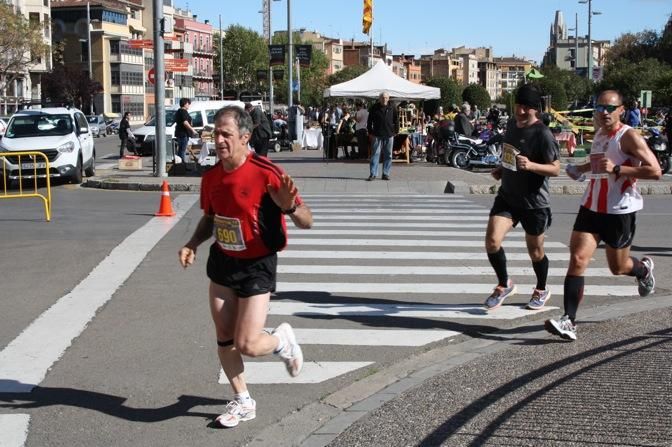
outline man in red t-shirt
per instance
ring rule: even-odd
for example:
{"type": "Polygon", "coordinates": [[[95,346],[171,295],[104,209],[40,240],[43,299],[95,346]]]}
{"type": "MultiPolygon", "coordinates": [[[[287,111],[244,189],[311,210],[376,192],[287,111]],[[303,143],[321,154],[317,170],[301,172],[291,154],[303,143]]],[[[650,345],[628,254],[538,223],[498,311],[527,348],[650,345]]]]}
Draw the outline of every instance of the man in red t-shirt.
{"type": "Polygon", "coordinates": [[[286,226],[283,214],[289,216],[297,227],[307,229],[312,226],[312,214],[308,206],[304,204],[292,179],[269,160],[247,149],[254,123],[249,114],[238,107],[224,107],[216,113],[214,137],[219,162],[203,176],[201,190],[201,204],[204,214],[190,240],[178,253],[183,268],[193,264],[198,246],[214,235],[215,241],[210,248],[206,272],[211,281],[209,291],[211,313],[215,325],[220,362],[235,393],[234,399],[228,404],[224,413],[216,418],[216,423],[225,427],[234,427],[241,422],[256,418],[256,402],[250,397],[243,375],[243,355],[254,357],[275,353],[284,361],[290,376],[298,376],[303,364],[303,355],[290,324],[282,323],[270,334],[264,331],[271,293],[275,290],[277,253],[286,246],[286,226]]]}

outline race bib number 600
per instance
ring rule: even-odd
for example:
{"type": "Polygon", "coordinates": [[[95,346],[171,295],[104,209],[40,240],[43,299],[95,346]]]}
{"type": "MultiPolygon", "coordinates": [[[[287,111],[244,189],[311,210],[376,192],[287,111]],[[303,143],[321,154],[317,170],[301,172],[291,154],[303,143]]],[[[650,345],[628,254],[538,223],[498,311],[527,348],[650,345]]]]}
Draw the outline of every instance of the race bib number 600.
{"type": "Polygon", "coordinates": [[[242,251],[246,249],[245,243],[242,233],[241,223],[239,219],[220,216],[216,215],[214,218],[214,235],[217,242],[223,249],[234,251],[242,251]]]}
{"type": "Polygon", "coordinates": [[[513,171],[517,171],[517,163],[516,156],[521,152],[513,146],[505,142],[502,149],[502,158],[501,165],[505,168],[513,171]]]}

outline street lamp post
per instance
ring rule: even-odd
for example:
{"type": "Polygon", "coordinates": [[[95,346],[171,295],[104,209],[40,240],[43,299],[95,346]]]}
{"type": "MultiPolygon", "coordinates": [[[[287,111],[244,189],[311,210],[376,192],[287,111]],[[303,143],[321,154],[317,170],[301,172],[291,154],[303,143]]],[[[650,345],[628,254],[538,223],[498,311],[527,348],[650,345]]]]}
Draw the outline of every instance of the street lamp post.
{"type": "Polygon", "coordinates": [[[579,49],[578,40],[578,13],[575,13],[575,27],[573,28],[568,28],[568,31],[574,31],[575,48],[573,49],[575,50],[573,59],[574,63],[574,68],[573,66],[575,73],[578,66],[578,47],[579,49]]]}
{"type": "Polygon", "coordinates": [[[587,62],[588,68],[588,80],[592,82],[593,76],[593,63],[592,40],[591,34],[592,20],[592,15],[601,15],[601,12],[595,11],[592,10],[592,0],[579,0],[579,3],[584,4],[588,3],[588,58],[587,62]]]}
{"type": "Polygon", "coordinates": [[[288,111],[293,105],[293,65],[292,48],[291,15],[291,0],[287,0],[287,21],[288,43],[288,111]]]}

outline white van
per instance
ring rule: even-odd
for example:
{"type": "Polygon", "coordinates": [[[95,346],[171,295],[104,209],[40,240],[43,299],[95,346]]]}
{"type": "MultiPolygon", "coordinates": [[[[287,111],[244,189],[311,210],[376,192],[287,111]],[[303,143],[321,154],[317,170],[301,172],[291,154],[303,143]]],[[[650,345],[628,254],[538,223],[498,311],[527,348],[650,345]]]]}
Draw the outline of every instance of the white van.
{"type": "MultiPolygon", "coordinates": [[[[198,133],[207,125],[214,126],[214,117],[218,110],[226,106],[237,106],[244,109],[244,103],[241,101],[192,101],[189,110],[189,114],[192,120],[192,126],[198,133]]],[[[141,127],[136,129],[131,129],[135,137],[135,151],[139,154],[146,154],[151,155],[155,136],[155,117],[153,117],[141,127]]],[[[174,139],[175,127],[175,115],[180,105],[174,105],[166,108],[165,112],[166,118],[166,134],[174,139]]]]}

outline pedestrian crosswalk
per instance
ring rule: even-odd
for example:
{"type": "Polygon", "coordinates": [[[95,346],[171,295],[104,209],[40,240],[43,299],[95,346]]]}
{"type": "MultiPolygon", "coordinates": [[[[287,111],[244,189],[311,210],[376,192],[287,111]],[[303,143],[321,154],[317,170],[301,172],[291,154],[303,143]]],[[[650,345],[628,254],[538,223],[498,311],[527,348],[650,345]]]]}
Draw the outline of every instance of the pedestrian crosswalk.
{"type": "MultiPolygon", "coordinates": [[[[248,383],[319,383],[375,363],[375,349],[417,347],[458,336],[463,332],[446,327],[455,322],[458,327],[479,323],[495,324],[529,317],[533,311],[524,308],[537,281],[529,259],[522,230],[517,228],[508,235],[505,243],[509,274],[517,284],[519,293],[496,311],[487,312],[482,305],[495,283],[495,277],[484,250],[484,239],[489,210],[459,195],[364,194],[309,194],[302,196],[314,212],[314,227],[309,230],[297,230],[288,219],[289,247],[279,254],[277,295],[271,302],[269,319],[290,322],[295,328],[298,341],[305,346],[306,366],[299,378],[291,378],[285,373],[283,364],[272,357],[246,362],[245,372],[248,383]],[[340,351],[341,361],[313,361],[310,357],[311,347],[323,352],[340,347],[353,347],[352,358],[340,351]]],[[[607,267],[595,267],[587,270],[585,293],[595,296],[630,296],[637,293],[635,283],[615,282],[607,267]]],[[[567,246],[561,241],[546,240],[545,247],[550,263],[549,284],[556,306],[562,302],[563,282],[569,255],[567,246]]],[[[220,383],[228,380],[220,369],[220,383]]],[[[545,311],[559,309],[550,305],[545,311]]]]}

